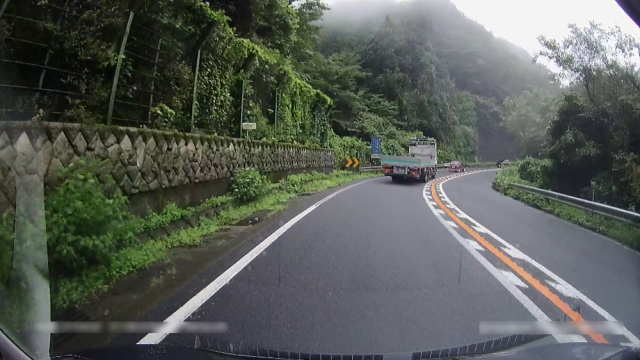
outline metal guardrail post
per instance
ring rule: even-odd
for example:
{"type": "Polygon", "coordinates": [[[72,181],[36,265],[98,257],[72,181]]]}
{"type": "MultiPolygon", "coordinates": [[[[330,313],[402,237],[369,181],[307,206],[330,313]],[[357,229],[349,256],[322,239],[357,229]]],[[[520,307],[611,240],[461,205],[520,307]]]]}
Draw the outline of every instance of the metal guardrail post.
{"type": "Polygon", "coordinates": [[[132,23],[135,13],[130,10],[128,20],[122,40],[117,62],[116,68],[112,85],[108,108],[107,119],[107,124],[111,125],[112,120],[116,94],[118,85],[118,82],[121,70],[123,59],[125,55],[125,51],[132,23]]]}
{"type": "Polygon", "coordinates": [[[198,77],[199,75],[201,55],[201,49],[198,49],[196,55],[196,59],[194,75],[194,80],[192,97],[191,118],[191,122],[190,131],[193,131],[195,123],[195,115],[197,96],[198,77]]]}
{"type": "Polygon", "coordinates": [[[600,203],[583,199],[576,197],[526,185],[518,184],[509,184],[508,186],[518,189],[518,190],[534,194],[575,207],[602,215],[610,218],[629,223],[636,226],[640,226],[640,214],[634,212],[600,203]]]}

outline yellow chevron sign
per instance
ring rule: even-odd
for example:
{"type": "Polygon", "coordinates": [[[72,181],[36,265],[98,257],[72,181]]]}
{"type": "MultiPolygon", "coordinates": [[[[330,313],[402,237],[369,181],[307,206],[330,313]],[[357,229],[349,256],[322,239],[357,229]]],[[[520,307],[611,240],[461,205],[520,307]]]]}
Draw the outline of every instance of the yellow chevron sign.
{"type": "Polygon", "coordinates": [[[353,163],[352,158],[347,158],[346,162],[345,167],[351,167],[351,166],[353,163]]]}
{"type": "Polygon", "coordinates": [[[354,168],[358,168],[360,165],[360,160],[354,157],[351,157],[346,159],[345,167],[347,168],[351,167],[354,168]]]}

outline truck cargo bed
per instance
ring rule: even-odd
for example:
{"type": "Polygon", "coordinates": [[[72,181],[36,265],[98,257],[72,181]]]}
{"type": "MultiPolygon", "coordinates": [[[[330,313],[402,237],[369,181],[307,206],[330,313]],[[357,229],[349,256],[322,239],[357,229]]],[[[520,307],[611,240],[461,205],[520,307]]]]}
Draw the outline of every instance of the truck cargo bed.
{"type": "Polygon", "coordinates": [[[430,160],[418,157],[402,156],[392,156],[384,155],[380,157],[381,165],[396,166],[424,167],[432,167],[436,165],[435,161],[430,160]]]}

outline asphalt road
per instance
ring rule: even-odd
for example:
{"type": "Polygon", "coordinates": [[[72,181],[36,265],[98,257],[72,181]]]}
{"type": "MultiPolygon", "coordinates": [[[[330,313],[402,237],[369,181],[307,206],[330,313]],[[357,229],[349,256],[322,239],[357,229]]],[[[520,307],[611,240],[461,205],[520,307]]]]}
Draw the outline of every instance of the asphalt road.
{"type": "MultiPolygon", "coordinates": [[[[602,338],[611,343],[630,343],[640,332],[640,255],[605,238],[505,197],[490,188],[495,172],[483,172],[451,179],[442,186],[442,192],[431,193],[431,184],[416,183],[396,184],[386,177],[369,180],[338,194],[301,218],[188,317],[188,321],[221,321],[227,323],[228,330],[221,334],[200,336],[198,342],[205,344],[220,341],[255,345],[282,350],[327,353],[374,353],[407,352],[461,345],[496,337],[478,332],[480,321],[529,321],[544,319],[556,320],[576,316],[589,320],[617,320],[623,322],[631,336],[613,335],[602,338]],[[509,255],[496,256],[492,246],[509,255]],[[449,197],[448,209],[438,209],[449,197]],[[448,212],[458,215],[458,225],[448,212]]],[[[194,336],[179,334],[162,339],[163,344],[194,345],[194,336]]],[[[198,282],[203,287],[218,275],[208,271],[198,282]]],[[[288,211],[270,230],[275,230],[295,215],[288,211]]],[[[182,305],[177,301],[164,308],[170,313],[182,305]]],[[[584,341],[596,341],[600,337],[584,335],[584,341]]]]}

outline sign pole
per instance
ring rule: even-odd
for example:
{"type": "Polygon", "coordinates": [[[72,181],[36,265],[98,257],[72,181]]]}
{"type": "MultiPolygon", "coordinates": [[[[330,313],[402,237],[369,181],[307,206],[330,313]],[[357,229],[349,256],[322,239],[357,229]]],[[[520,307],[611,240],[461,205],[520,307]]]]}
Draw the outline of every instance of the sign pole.
{"type": "Polygon", "coordinates": [[[244,122],[244,102],[245,88],[245,84],[246,80],[243,80],[242,83],[242,88],[241,103],[241,107],[240,126],[240,138],[242,138],[243,132],[243,125],[242,125],[244,122]]]}

